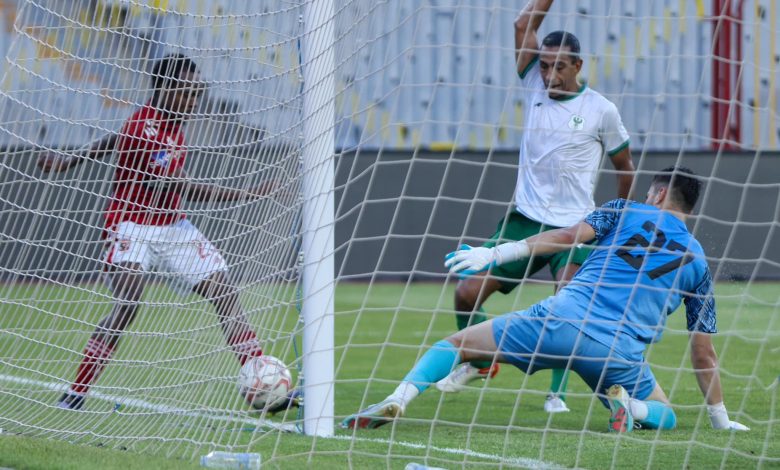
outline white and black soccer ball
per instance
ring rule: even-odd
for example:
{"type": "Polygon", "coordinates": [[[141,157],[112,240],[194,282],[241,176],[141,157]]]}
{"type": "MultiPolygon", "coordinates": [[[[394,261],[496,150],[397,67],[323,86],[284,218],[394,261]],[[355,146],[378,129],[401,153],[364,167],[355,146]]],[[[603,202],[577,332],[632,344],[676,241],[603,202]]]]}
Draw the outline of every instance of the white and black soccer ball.
{"type": "Polygon", "coordinates": [[[249,405],[256,409],[261,410],[271,409],[282,404],[292,386],[292,379],[289,369],[282,361],[275,357],[267,355],[249,359],[241,368],[239,376],[239,393],[249,405]]]}

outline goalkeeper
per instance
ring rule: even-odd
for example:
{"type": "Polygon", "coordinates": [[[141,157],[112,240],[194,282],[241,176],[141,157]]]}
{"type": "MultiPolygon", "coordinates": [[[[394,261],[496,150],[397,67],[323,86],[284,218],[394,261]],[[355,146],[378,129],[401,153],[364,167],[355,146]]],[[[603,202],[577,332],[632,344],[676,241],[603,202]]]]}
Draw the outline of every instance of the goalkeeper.
{"type": "MultiPolygon", "coordinates": [[[[269,181],[246,191],[191,181],[183,168],[186,156],[182,125],[193,113],[205,89],[194,61],[180,54],[165,56],[156,62],[151,76],[154,93],[149,102],[130,117],[119,134],[108,135],[86,151],[68,155],[56,152],[47,152],[39,157],[38,166],[45,172],[64,171],[89,159],[101,159],[117,150],[118,158],[113,183],[113,192],[105,213],[106,250],[103,260],[105,278],[114,298],[112,312],[100,321],[87,343],[74,381],[57,403],[60,408],[77,410],[82,408],[86,395],[112,357],[124,331],[135,319],[147,281],[146,274],[153,271],[164,273],[174,289],[184,294],[193,292],[207,299],[215,309],[226,341],[241,364],[253,357],[262,355],[262,348],[240,305],[237,288],[229,278],[227,264],[217,249],[185,216],[180,206],[182,200],[219,202],[258,198],[268,194],[274,187],[269,181]]],[[[287,401],[271,412],[300,404],[297,391],[293,391],[287,401]]]]}
{"type": "Polygon", "coordinates": [[[746,426],[730,420],[723,402],[717,357],[710,338],[716,331],[716,314],[711,276],[700,244],[688,231],[684,221],[695,205],[700,191],[700,182],[686,169],[667,168],[655,176],[644,204],[618,199],[611,201],[570,227],[545,232],[522,241],[458,251],[448,255],[445,264],[452,272],[480,272],[492,267],[535,255],[546,255],[565,250],[579,243],[595,240],[594,251],[571,281],[555,295],[521,312],[510,313],[465,329],[437,343],[426,353],[387,399],[345,419],[341,426],[349,428],[373,428],[387,423],[403,414],[409,402],[460,363],[474,360],[509,363],[530,374],[542,369],[569,368],[577,372],[611,410],[609,431],[629,432],[636,426],[654,429],[673,429],[676,425],[676,416],[643,356],[646,345],[660,340],[668,316],[684,301],[690,339],[691,359],[700,390],[704,396],[713,429],[749,430],[746,426]]]}
{"type": "MultiPolygon", "coordinates": [[[[553,0],[531,0],[515,21],[515,58],[524,96],[526,130],[523,134],[520,148],[517,184],[514,197],[515,209],[500,222],[496,232],[484,246],[489,247],[505,241],[517,241],[550,229],[569,226],[580,220],[594,208],[593,194],[595,182],[603,154],[607,154],[618,173],[618,198],[628,198],[633,179],[634,168],[628,146],[629,139],[616,106],[601,95],[577,80],[583,63],[580,57],[580,43],[574,35],[561,31],[552,32],[542,40],[540,49],[537,38],[537,32],[553,0]]],[[[548,264],[558,287],[570,279],[588,255],[589,249],[578,247],[569,250],[520,259],[492,269],[489,275],[472,276],[461,281],[456,288],[455,306],[458,329],[486,321],[481,305],[496,291],[506,294],[512,291],[525,276],[532,275],[548,264]]],[[[463,365],[436,385],[443,392],[457,392],[470,381],[495,375],[499,367],[483,361],[473,361],[463,365]]],[[[543,408],[549,412],[569,411],[565,401],[566,375],[563,370],[554,369],[551,389],[543,408]]]]}

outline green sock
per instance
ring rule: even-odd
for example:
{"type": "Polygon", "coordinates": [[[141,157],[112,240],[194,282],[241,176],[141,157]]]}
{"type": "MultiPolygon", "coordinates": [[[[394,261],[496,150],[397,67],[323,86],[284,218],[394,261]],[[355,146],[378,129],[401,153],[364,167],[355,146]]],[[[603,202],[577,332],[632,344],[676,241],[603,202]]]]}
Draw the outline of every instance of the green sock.
{"type": "MultiPolygon", "coordinates": [[[[462,313],[456,313],[456,319],[458,330],[462,330],[469,326],[478,324],[487,320],[487,316],[485,314],[481,306],[479,309],[470,314],[462,313]]],[[[490,367],[492,363],[491,361],[475,361],[470,363],[471,365],[480,369],[490,367]]]]}
{"type": "Polygon", "coordinates": [[[567,369],[552,369],[552,379],[550,387],[550,392],[557,395],[561,400],[566,401],[565,393],[567,388],[568,378],[569,374],[567,369]]]}

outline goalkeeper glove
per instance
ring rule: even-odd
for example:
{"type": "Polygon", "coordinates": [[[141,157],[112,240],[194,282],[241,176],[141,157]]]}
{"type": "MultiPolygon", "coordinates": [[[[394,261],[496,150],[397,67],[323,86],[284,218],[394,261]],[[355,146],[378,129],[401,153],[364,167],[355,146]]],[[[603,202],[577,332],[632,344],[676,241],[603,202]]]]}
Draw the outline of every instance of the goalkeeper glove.
{"type": "Polygon", "coordinates": [[[727,411],[723,403],[721,403],[714,405],[708,405],[707,408],[713,429],[724,429],[742,431],[748,431],[751,429],[739,423],[729,419],[727,411]]]}
{"type": "Polygon", "coordinates": [[[498,245],[492,248],[480,247],[472,247],[468,245],[461,245],[457,251],[446,254],[444,266],[449,269],[450,273],[458,273],[468,275],[479,273],[487,270],[494,266],[500,265],[526,257],[530,256],[530,249],[525,241],[522,240],[518,242],[507,243],[498,245]]]}

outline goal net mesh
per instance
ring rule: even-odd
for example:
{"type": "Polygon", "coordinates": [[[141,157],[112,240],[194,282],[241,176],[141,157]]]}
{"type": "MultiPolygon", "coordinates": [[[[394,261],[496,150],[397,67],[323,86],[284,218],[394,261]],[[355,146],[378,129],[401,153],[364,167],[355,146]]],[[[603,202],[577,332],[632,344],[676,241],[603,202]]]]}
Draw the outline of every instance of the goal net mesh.
{"type": "MultiPolygon", "coordinates": [[[[0,427],[7,432],[190,459],[214,449],[261,452],[265,463],[402,467],[412,461],[440,467],[619,467],[626,457],[637,467],[698,465],[720,468],[779,465],[777,379],[780,374],[780,263],[778,234],[778,60],[780,6],[776,0],[716,1],[560,1],[553,6],[539,33],[566,28],[580,38],[583,51],[582,79],[616,105],[629,132],[636,173],[635,192],[642,196],[655,169],[684,164],[703,177],[705,190],[689,227],[704,246],[716,284],[720,331],[715,340],[730,417],[753,428],[747,435],[713,432],[691,367],[684,310],[671,315],[663,342],[650,348],[646,357],[678,415],[679,428],[671,432],[645,431],[622,437],[606,434],[608,413],[575,373],[570,376],[567,413],[551,415],[542,410],[551,377],[546,371],[527,376],[507,365],[493,380],[474,382],[460,394],[442,394],[433,388],[413,403],[399,422],[371,432],[337,429],[333,438],[297,437],[302,417],[296,410],[271,417],[250,410],[236,390],[239,365],[222,335],[218,317],[208,299],[171,290],[166,272],[151,273],[136,320],[125,331],[114,356],[91,389],[80,413],[56,408],[57,400],[73,381],[88,338],[115,303],[101,276],[106,247],[103,212],[112,195],[115,153],[62,172],[44,173],[35,163],[42,153],[76,154],[107,134],[119,132],[126,120],[152,97],[151,71],[156,59],[179,52],[195,61],[208,88],[185,127],[188,173],[195,182],[247,190],[268,179],[276,183],[271,195],[257,200],[185,202],[187,217],[223,255],[244,310],[266,353],[281,358],[291,369],[297,385],[303,376],[300,343],[302,196],[305,64],[301,63],[308,36],[303,13],[313,0],[230,1],[226,0],[8,0],[0,3],[0,48],[5,53],[0,88],[0,427]]],[[[462,243],[483,244],[511,207],[521,136],[535,127],[523,120],[526,104],[514,65],[513,20],[522,5],[509,0],[333,1],[333,44],[335,164],[335,421],[386,397],[430,345],[456,331],[453,300],[456,277],[444,274],[443,257],[462,243]]],[[[554,292],[550,274],[543,270],[506,295],[496,293],[483,305],[488,316],[524,309],[554,292]]],[[[615,172],[606,156],[597,175],[596,205],[616,197],[615,172]]]]}

